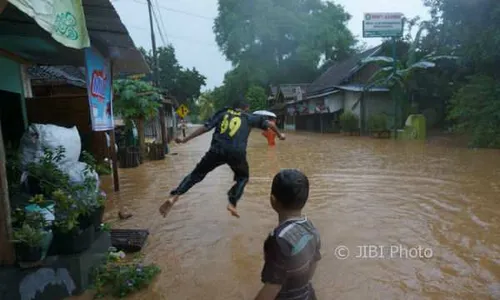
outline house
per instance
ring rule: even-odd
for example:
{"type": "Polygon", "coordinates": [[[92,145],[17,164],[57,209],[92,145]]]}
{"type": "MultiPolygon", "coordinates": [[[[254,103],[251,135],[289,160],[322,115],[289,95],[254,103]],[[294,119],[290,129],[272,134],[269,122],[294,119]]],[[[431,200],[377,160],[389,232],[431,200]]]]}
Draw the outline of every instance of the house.
{"type": "MultiPolygon", "coordinates": [[[[33,86],[28,70],[29,66],[85,66],[86,57],[84,49],[90,47],[111,63],[113,74],[124,73],[142,73],[149,72],[149,68],[141,53],[135,46],[129,34],[109,0],[93,0],[73,1],[75,5],[57,6],[65,11],[53,26],[50,14],[45,13],[58,5],[56,1],[44,1],[44,10],[30,4],[41,1],[0,1],[0,231],[0,265],[11,265],[15,259],[11,240],[10,203],[5,163],[5,146],[16,144],[30,123],[37,122],[36,118],[57,120],[70,126],[77,125],[88,127],[90,123],[89,117],[69,119],[70,112],[88,114],[89,108],[86,89],[82,87],[82,74],[69,74],[66,68],[39,68],[31,73],[35,78],[33,86]],[[75,15],[84,16],[77,19],[75,15]],[[82,100],[77,103],[75,99],[82,100]]],[[[20,271],[10,268],[0,268],[0,280],[5,283],[0,293],[9,299],[17,299],[21,290],[19,286],[21,278],[37,272],[36,268],[20,271]]],[[[117,190],[118,174],[114,166],[113,179],[117,190]]],[[[83,283],[75,280],[78,289],[83,283]]],[[[43,295],[54,300],[59,298],[43,295]]],[[[81,266],[79,262],[71,265],[81,266]]]]}
{"type": "Polygon", "coordinates": [[[285,128],[285,119],[286,113],[285,108],[288,103],[292,103],[303,100],[307,91],[309,84],[283,84],[275,87],[271,87],[271,94],[268,99],[268,106],[270,111],[274,112],[277,116],[278,120],[278,124],[281,129],[285,128]]]}
{"type": "Polygon", "coordinates": [[[361,64],[363,59],[378,55],[382,52],[382,46],[377,46],[333,65],[308,86],[306,95],[301,99],[286,104],[286,110],[285,127],[290,130],[301,130],[321,132],[336,132],[340,131],[339,118],[342,113],[347,110],[351,111],[360,118],[360,128],[365,129],[366,120],[371,114],[386,113],[391,119],[393,114],[392,101],[388,89],[381,87],[372,87],[365,91],[369,79],[379,68],[375,63],[367,64],[361,64]]]}

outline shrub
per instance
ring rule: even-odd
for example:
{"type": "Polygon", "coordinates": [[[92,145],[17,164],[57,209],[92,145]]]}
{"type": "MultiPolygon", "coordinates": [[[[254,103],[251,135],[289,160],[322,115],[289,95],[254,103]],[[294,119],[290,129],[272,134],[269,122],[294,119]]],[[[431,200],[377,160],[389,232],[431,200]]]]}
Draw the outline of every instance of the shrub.
{"type": "Polygon", "coordinates": [[[376,132],[385,131],[388,129],[387,122],[387,117],[385,114],[381,113],[380,114],[376,114],[372,115],[368,118],[368,127],[371,132],[376,132]]]}
{"type": "Polygon", "coordinates": [[[340,124],[342,128],[342,131],[347,132],[351,132],[358,131],[359,129],[359,119],[355,114],[350,111],[345,111],[340,117],[340,124]]]}
{"type": "Polygon", "coordinates": [[[493,78],[481,75],[477,75],[472,77],[468,84],[462,87],[451,99],[448,119],[454,121],[456,126],[453,128],[459,132],[471,134],[470,146],[477,147],[496,148],[500,148],[500,84],[493,78]]]}

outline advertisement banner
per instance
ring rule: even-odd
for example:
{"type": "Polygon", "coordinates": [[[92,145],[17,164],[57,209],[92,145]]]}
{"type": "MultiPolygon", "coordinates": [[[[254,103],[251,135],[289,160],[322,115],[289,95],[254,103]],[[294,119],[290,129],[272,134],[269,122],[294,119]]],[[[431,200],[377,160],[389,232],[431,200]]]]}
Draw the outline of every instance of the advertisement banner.
{"type": "Polygon", "coordinates": [[[87,88],[92,126],[92,131],[103,131],[112,130],[114,127],[114,122],[112,104],[112,81],[109,62],[104,59],[97,51],[91,48],[85,48],[86,70],[86,76],[87,88]]]}

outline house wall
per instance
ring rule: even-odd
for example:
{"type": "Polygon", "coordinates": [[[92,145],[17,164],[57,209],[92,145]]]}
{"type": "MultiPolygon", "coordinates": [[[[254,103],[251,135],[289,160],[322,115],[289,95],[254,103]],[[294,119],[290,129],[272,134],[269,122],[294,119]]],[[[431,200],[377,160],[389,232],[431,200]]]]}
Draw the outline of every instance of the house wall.
{"type": "Polygon", "coordinates": [[[366,94],[365,109],[365,113],[367,120],[371,115],[383,113],[387,115],[388,119],[388,126],[392,127],[394,116],[394,108],[390,93],[388,92],[374,92],[366,94]]]}
{"type": "Polygon", "coordinates": [[[16,62],[6,58],[0,55],[0,90],[4,90],[13,93],[22,94],[21,68],[20,64],[16,62]]]}
{"type": "Polygon", "coordinates": [[[90,151],[99,163],[105,158],[110,158],[109,148],[107,146],[107,140],[105,132],[93,132],[91,126],[89,104],[85,89],[72,86],[65,86],[43,87],[40,86],[32,89],[37,98],[31,98],[26,100],[27,106],[28,119],[30,123],[51,124],[67,127],[77,126],[82,142],[82,150],[90,151]]]}
{"type": "Polygon", "coordinates": [[[325,106],[327,106],[330,112],[335,112],[339,110],[344,109],[344,96],[342,92],[339,92],[325,97],[325,106]]]}
{"type": "Polygon", "coordinates": [[[287,114],[285,117],[285,121],[284,128],[285,130],[289,130],[293,131],[296,130],[296,116],[292,116],[287,114]]]}
{"type": "Polygon", "coordinates": [[[343,92],[344,96],[344,109],[347,111],[351,111],[360,118],[360,103],[358,103],[359,97],[360,99],[361,93],[359,92],[355,92],[345,91],[343,92]]]}

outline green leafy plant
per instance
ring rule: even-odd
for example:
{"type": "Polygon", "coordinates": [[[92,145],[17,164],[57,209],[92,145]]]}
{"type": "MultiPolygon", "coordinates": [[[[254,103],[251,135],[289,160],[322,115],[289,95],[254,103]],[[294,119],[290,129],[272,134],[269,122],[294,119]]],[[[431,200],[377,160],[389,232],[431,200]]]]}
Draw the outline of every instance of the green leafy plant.
{"type": "Polygon", "coordinates": [[[98,194],[97,199],[97,207],[102,207],[104,206],[107,199],[107,196],[105,192],[103,191],[102,191],[98,194]]]}
{"type": "Polygon", "coordinates": [[[45,235],[45,231],[41,228],[36,227],[31,225],[25,222],[20,228],[15,228],[13,231],[13,242],[15,243],[24,244],[28,246],[33,248],[38,247],[41,245],[45,235]]]}
{"type": "MultiPolygon", "coordinates": [[[[13,227],[13,243],[23,244],[34,248],[40,246],[46,234],[45,230],[47,226],[47,222],[43,214],[38,211],[28,212],[21,208],[16,208],[11,215],[11,220],[13,227]]],[[[44,207],[48,204],[42,195],[37,195],[32,197],[29,202],[44,207]]]]}
{"type": "MultiPolygon", "coordinates": [[[[65,151],[64,147],[59,147],[54,151],[46,148],[43,155],[39,161],[30,163],[27,168],[29,176],[37,180],[37,183],[46,197],[52,197],[55,203],[55,208],[56,218],[54,225],[58,231],[65,233],[70,232],[76,228],[80,215],[89,216],[98,208],[103,206],[106,199],[105,194],[99,193],[98,186],[99,182],[95,176],[96,165],[95,160],[90,153],[84,151],[82,154],[82,159],[87,165],[83,171],[84,181],[80,184],[71,183],[69,176],[59,169],[58,166],[63,160],[65,151]]],[[[42,204],[46,205],[42,195],[33,197],[31,202],[37,204],[42,204]]]]}
{"type": "Polygon", "coordinates": [[[54,225],[57,230],[62,233],[68,233],[76,229],[79,224],[78,219],[82,212],[75,199],[68,194],[61,190],[58,190],[53,193],[52,197],[56,204],[56,217],[54,225]]]}
{"type": "Polygon", "coordinates": [[[349,111],[345,111],[340,117],[340,122],[342,129],[343,132],[354,132],[359,130],[359,119],[353,112],[349,111]]]}
{"type": "MultiPolygon", "coordinates": [[[[373,74],[365,87],[365,92],[374,86],[382,86],[387,87],[391,90],[392,96],[398,103],[404,114],[399,116],[400,112],[395,116],[398,121],[395,122],[397,127],[402,126],[402,121],[405,120],[411,111],[412,103],[409,103],[409,95],[414,91],[418,89],[417,83],[415,79],[415,74],[419,71],[428,70],[436,67],[438,61],[456,61],[458,57],[450,55],[438,55],[434,52],[424,56],[421,60],[417,60],[417,49],[421,42],[421,37],[424,30],[428,30],[431,25],[429,22],[422,22],[420,25],[415,37],[411,43],[407,55],[408,59],[405,61],[399,60],[386,56],[373,56],[366,58],[362,61],[363,66],[374,63],[380,67],[378,71],[373,74]]],[[[415,21],[412,25],[416,25],[415,21]]]]}
{"type": "Polygon", "coordinates": [[[371,132],[377,132],[384,131],[388,130],[387,122],[387,118],[386,114],[380,113],[382,114],[377,114],[371,115],[368,119],[368,127],[371,132]]]}
{"type": "Polygon", "coordinates": [[[81,161],[87,164],[87,168],[86,169],[90,171],[94,171],[95,172],[97,168],[97,164],[95,158],[88,152],[84,150],[83,150],[81,154],[81,156],[80,161],[81,161]]]}
{"type": "Polygon", "coordinates": [[[32,162],[27,165],[27,169],[29,176],[37,180],[42,192],[46,196],[50,196],[56,189],[70,189],[70,180],[69,176],[59,169],[57,165],[61,163],[65,156],[65,150],[62,146],[53,151],[48,148],[44,148],[43,155],[38,162],[32,162]]]}
{"type": "Polygon", "coordinates": [[[111,230],[111,225],[108,223],[105,223],[101,224],[101,231],[106,232],[112,231],[111,230]]]}
{"type": "Polygon", "coordinates": [[[20,159],[19,152],[14,150],[11,148],[6,151],[6,173],[8,181],[8,187],[10,196],[20,193],[21,189],[20,183],[22,176],[22,169],[20,166],[20,159]]]}
{"type": "Polygon", "coordinates": [[[267,107],[267,97],[266,92],[262,87],[255,85],[254,85],[250,87],[245,95],[245,97],[248,101],[251,109],[254,110],[259,110],[266,109],[267,107]]]}
{"type": "Polygon", "coordinates": [[[126,120],[143,119],[148,119],[156,115],[161,104],[160,103],[161,96],[158,91],[151,85],[143,81],[129,80],[116,80],[113,86],[114,88],[116,99],[114,103],[114,109],[116,113],[126,120]]]}
{"type": "Polygon", "coordinates": [[[105,162],[106,163],[97,164],[95,169],[98,175],[109,175],[113,172],[112,171],[111,167],[109,163],[105,162]]]}
{"type": "Polygon", "coordinates": [[[147,287],[160,272],[160,268],[154,264],[146,265],[143,264],[139,258],[128,262],[124,262],[125,254],[122,252],[111,251],[108,255],[106,263],[96,269],[93,278],[94,288],[96,292],[95,298],[102,298],[111,296],[121,298],[147,287]]]}
{"type": "MultiPolygon", "coordinates": [[[[38,211],[28,212],[22,207],[18,207],[13,209],[11,213],[11,223],[14,228],[21,228],[25,223],[31,227],[39,229],[44,229],[47,225],[44,215],[38,211]]],[[[36,195],[29,200],[29,204],[35,204],[42,208],[47,207],[51,202],[47,201],[42,195],[36,195]]]]}
{"type": "Polygon", "coordinates": [[[455,122],[455,130],[461,133],[466,133],[471,134],[470,146],[475,147],[500,148],[500,83],[492,77],[477,75],[470,79],[469,83],[461,88],[454,96],[451,100],[450,105],[449,119],[455,122]]]}

